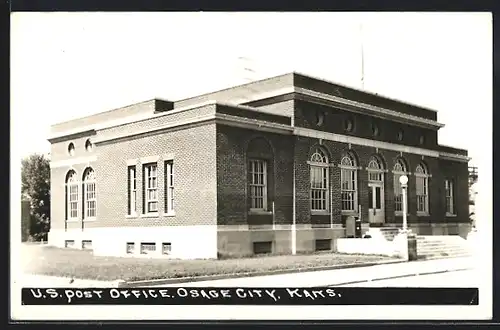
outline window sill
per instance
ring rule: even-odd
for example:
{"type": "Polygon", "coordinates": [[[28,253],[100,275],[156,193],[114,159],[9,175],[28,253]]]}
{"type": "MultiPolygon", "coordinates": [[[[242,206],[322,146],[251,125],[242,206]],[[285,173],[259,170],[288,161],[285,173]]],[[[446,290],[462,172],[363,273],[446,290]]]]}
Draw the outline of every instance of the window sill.
{"type": "Polygon", "coordinates": [[[166,217],[174,217],[176,216],[175,211],[170,211],[172,212],[163,213],[163,216],[166,217]]]}
{"type": "Polygon", "coordinates": [[[152,213],[154,212],[150,213],[142,214],[141,213],[140,218],[157,218],[159,217],[159,213],[157,212],[152,213]]]}
{"type": "Polygon", "coordinates": [[[347,211],[343,210],[342,212],[341,210],[341,215],[354,216],[358,216],[358,212],[354,211],[347,211]]]}
{"type": "Polygon", "coordinates": [[[456,214],[446,213],[446,217],[457,217],[457,215],[456,214]]]}
{"type": "Polygon", "coordinates": [[[83,222],[94,222],[98,219],[95,217],[91,217],[83,219],[83,222]]]}
{"type": "Polygon", "coordinates": [[[124,218],[131,219],[135,219],[139,217],[139,215],[137,214],[129,214],[124,216],[126,217],[124,218]]]}
{"type": "Polygon", "coordinates": [[[330,215],[329,211],[325,210],[311,210],[311,215],[330,215]]]}
{"type": "Polygon", "coordinates": [[[258,210],[251,210],[247,213],[250,215],[272,215],[272,211],[258,210]]]}
{"type": "Polygon", "coordinates": [[[80,220],[76,218],[77,219],[68,219],[67,218],[66,223],[75,223],[80,222],[80,220]]]}
{"type": "Polygon", "coordinates": [[[417,212],[417,216],[430,216],[430,213],[426,212],[417,212]]]}
{"type": "MultiPolygon", "coordinates": [[[[396,211],[395,214],[395,216],[403,216],[404,214],[404,213],[400,211],[396,211]]],[[[410,213],[407,213],[407,216],[410,216],[410,213]]]]}

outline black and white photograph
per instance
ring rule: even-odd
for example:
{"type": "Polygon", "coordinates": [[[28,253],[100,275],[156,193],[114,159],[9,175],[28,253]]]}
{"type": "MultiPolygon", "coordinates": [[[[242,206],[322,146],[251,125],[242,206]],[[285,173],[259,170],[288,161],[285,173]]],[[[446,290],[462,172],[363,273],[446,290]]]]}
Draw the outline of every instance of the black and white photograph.
{"type": "Polygon", "coordinates": [[[492,318],[492,14],[485,12],[15,12],[11,14],[11,317],[13,321],[102,320],[485,320],[492,318]]]}

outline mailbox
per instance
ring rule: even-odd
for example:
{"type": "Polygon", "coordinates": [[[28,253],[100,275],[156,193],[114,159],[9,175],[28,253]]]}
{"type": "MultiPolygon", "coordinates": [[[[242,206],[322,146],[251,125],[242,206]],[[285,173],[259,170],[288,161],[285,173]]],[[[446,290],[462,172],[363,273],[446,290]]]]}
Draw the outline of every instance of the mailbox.
{"type": "Polygon", "coordinates": [[[348,238],[352,238],[356,237],[356,231],[355,226],[356,228],[355,219],[353,216],[349,216],[346,220],[346,226],[345,224],[346,230],[346,237],[348,238]]]}
{"type": "Polygon", "coordinates": [[[358,217],[354,217],[355,227],[355,236],[356,238],[360,238],[362,237],[362,233],[361,229],[362,229],[361,223],[361,219],[358,217]]]}
{"type": "Polygon", "coordinates": [[[408,260],[411,261],[415,261],[418,259],[417,248],[417,239],[415,234],[411,233],[409,233],[407,237],[408,251],[408,260]]]}

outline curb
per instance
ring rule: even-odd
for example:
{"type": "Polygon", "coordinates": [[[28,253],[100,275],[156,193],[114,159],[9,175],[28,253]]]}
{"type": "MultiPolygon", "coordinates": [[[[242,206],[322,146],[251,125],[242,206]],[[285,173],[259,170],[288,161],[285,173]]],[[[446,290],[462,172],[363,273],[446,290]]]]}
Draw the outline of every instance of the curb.
{"type": "Polygon", "coordinates": [[[347,264],[341,265],[328,266],[283,270],[265,271],[261,272],[241,273],[214,275],[190,277],[173,278],[139,281],[135,281],[127,282],[123,280],[117,280],[116,283],[117,287],[122,288],[142,286],[162,285],[169,284],[185,283],[205,281],[250,277],[287,274],[331,270],[336,270],[350,268],[368,267],[377,265],[392,264],[409,262],[405,260],[391,260],[387,261],[384,261],[365,263],[347,264]]]}
{"type": "Polygon", "coordinates": [[[471,270],[474,268],[470,267],[466,267],[468,268],[462,268],[442,270],[425,272],[417,273],[406,274],[393,276],[389,276],[364,280],[360,280],[345,282],[338,283],[326,285],[320,287],[329,287],[346,285],[363,283],[379,281],[393,279],[411,277],[417,276],[421,276],[437,274],[452,272],[461,271],[471,270]]]}

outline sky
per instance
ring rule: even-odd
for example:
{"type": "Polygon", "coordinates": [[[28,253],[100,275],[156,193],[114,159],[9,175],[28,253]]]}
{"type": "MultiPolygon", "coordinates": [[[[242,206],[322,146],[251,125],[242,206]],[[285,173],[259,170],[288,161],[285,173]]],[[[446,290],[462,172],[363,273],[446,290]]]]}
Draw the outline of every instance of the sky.
{"type": "Polygon", "coordinates": [[[175,100],[295,70],[308,74],[438,110],[438,120],[446,125],[439,133],[439,143],[468,149],[472,165],[489,164],[492,139],[492,19],[490,13],[271,13],[200,13],[68,13],[13,13],[11,19],[11,123],[16,154],[21,158],[34,152],[45,153],[49,151],[48,137],[50,125],[157,97],[175,100]],[[361,48],[364,52],[364,71],[361,64],[361,48]],[[253,73],[244,70],[245,66],[250,67],[253,73]],[[363,70],[364,84],[360,83],[363,70]]]}

